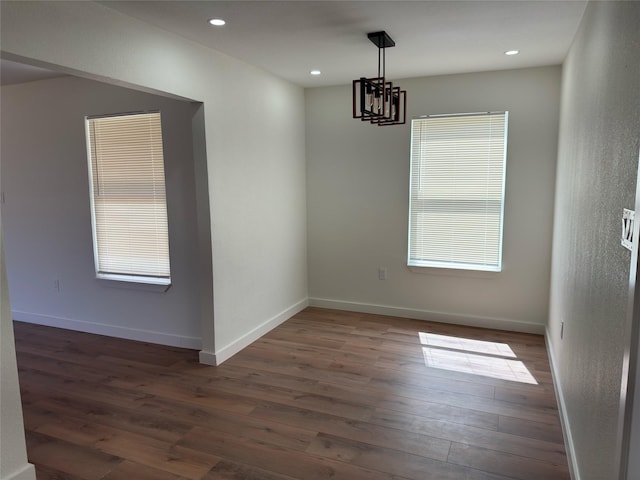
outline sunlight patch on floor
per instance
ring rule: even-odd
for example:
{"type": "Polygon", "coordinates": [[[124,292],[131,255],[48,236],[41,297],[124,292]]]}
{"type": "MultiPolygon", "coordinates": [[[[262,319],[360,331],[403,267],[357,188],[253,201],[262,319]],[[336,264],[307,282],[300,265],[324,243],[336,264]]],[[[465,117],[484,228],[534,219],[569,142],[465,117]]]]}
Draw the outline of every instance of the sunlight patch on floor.
{"type": "Polygon", "coordinates": [[[516,358],[515,354],[508,344],[495,342],[477,340],[459,337],[435,334],[431,333],[419,332],[419,336],[421,344],[433,347],[437,347],[484,354],[493,355],[504,357],[516,358]]]}
{"type": "Polygon", "coordinates": [[[420,332],[419,336],[422,344],[427,346],[422,347],[425,363],[428,367],[464,373],[529,384],[539,384],[522,361],[518,360],[512,349],[504,343],[481,341],[459,337],[446,336],[420,332]]]}

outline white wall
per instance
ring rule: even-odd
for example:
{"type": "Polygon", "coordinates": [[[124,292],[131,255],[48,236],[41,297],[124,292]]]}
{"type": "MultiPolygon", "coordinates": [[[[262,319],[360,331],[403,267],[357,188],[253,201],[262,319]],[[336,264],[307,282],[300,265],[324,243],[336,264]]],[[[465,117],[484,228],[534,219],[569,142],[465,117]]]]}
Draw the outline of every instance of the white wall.
{"type": "Polygon", "coordinates": [[[0,480],[35,480],[35,471],[33,466],[27,462],[25,439],[15,352],[15,348],[5,264],[2,225],[0,221],[0,384],[0,480]]]}
{"type": "Polygon", "coordinates": [[[3,214],[9,280],[14,319],[122,337],[200,349],[201,335],[198,295],[198,269],[195,185],[191,121],[196,107],[188,103],[75,77],[65,77],[2,87],[1,131],[3,214]],[[99,280],[95,278],[84,121],[84,116],[159,109],[162,119],[171,257],[172,285],[169,291],[142,289],[127,283],[99,280]],[[58,280],[59,291],[54,288],[54,280],[58,280]]]}
{"type": "Polygon", "coordinates": [[[587,480],[615,479],[619,459],[616,446],[620,434],[618,420],[624,352],[629,348],[627,317],[628,284],[631,253],[620,245],[622,208],[634,208],[640,134],[640,28],[640,2],[590,2],[586,10],[581,25],[564,65],[556,195],[550,311],[548,335],[565,423],[576,479],[587,480]],[[564,321],[564,339],[559,337],[564,321]]]}
{"type": "Polygon", "coordinates": [[[555,165],[560,94],[560,67],[552,67],[398,80],[398,84],[408,91],[408,117],[429,114],[509,110],[503,270],[500,274],[444,271],[426,268],[420,274],[406,267],[410,140],[410,125],[378,127],[351,118],[351,87],[315,88],[306,91],[307,124],[309,275],[309,292],[312,304],[527,331],[542,332],[547,318],[555,165]],[[378,267],[388,268],[388,281],[378,280],[378,267]]]}
{"type": "Polygon", "coordinates": [[[49,65],[79,75],[171,94],[203,102],[212,247],[214,318],[204,318],[202,325],[202,359],[211,363],[223,360],[257,336],[305,306],[307,297],[304,102],[303,90],[262,71],[214,51],[91,2],[2,2],[1,42],[3,56],[44,66],[49,65]]]}

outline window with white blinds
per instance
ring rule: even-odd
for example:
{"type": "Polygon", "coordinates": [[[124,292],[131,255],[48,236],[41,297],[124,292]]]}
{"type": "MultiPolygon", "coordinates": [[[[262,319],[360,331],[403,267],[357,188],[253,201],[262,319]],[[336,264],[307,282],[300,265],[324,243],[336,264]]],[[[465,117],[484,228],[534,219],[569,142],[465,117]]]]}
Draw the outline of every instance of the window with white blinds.
{"type": "Polygon", "coordinates": [[[170,284],[170,267],[163,150],[160,112],[86,117],[86,123],[95,263],[97,276],[101,278],[165,285],[170,284]]]}
{"type": "Polygon", "coordinates": [[[494,271],[502,271],[502,242],[508,112],[481,113],[431,116],[416,118],[412,122],[408,266],[494,271]]]}

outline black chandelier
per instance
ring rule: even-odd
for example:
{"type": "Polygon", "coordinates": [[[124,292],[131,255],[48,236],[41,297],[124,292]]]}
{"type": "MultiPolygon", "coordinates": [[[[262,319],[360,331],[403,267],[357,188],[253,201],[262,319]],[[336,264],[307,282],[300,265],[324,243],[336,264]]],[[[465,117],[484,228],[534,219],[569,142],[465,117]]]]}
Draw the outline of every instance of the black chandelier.
{"type": "Polygon", "coordinates": [[[395,43],[385,31],[368,33],[369,40],[378,47],[378,77],[368,78],[363,77],[353,81],[353,118],[360,119],[380,126],[406,124],[406,90],[401,90],[399,86],[394,87],[392,83],[385,80],[385,48],[395,47],[395,43]]]}

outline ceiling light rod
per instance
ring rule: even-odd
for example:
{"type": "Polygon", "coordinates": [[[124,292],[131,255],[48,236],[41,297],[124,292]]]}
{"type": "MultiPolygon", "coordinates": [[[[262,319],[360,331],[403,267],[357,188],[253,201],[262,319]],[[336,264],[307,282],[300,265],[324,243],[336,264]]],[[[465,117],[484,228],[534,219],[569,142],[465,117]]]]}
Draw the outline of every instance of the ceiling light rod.
{"type": "Polygon", "coordinates": [[[377,32],[367,33],[368,38],[372,43],[378,47],[378,77],[385,77],[385,54],[386,48],[394,47],[395,43],[391,37],[384,31],[377,32]],[[382,59],[382,76],[381,73],[381,57],[382,59]]]}
{"type": "Polygon", "coordinates": [[[378,76],[371,78],[362,77],[353,81],[353,117],[381,126],[402,124],[406,123],[406,92],[398,87],[394,87],[392,83],[385,80],[386,70],[386,48],[394,47],[396,42],[384,31],[367,33],[369,39],[378,49],[378,76]]]}

